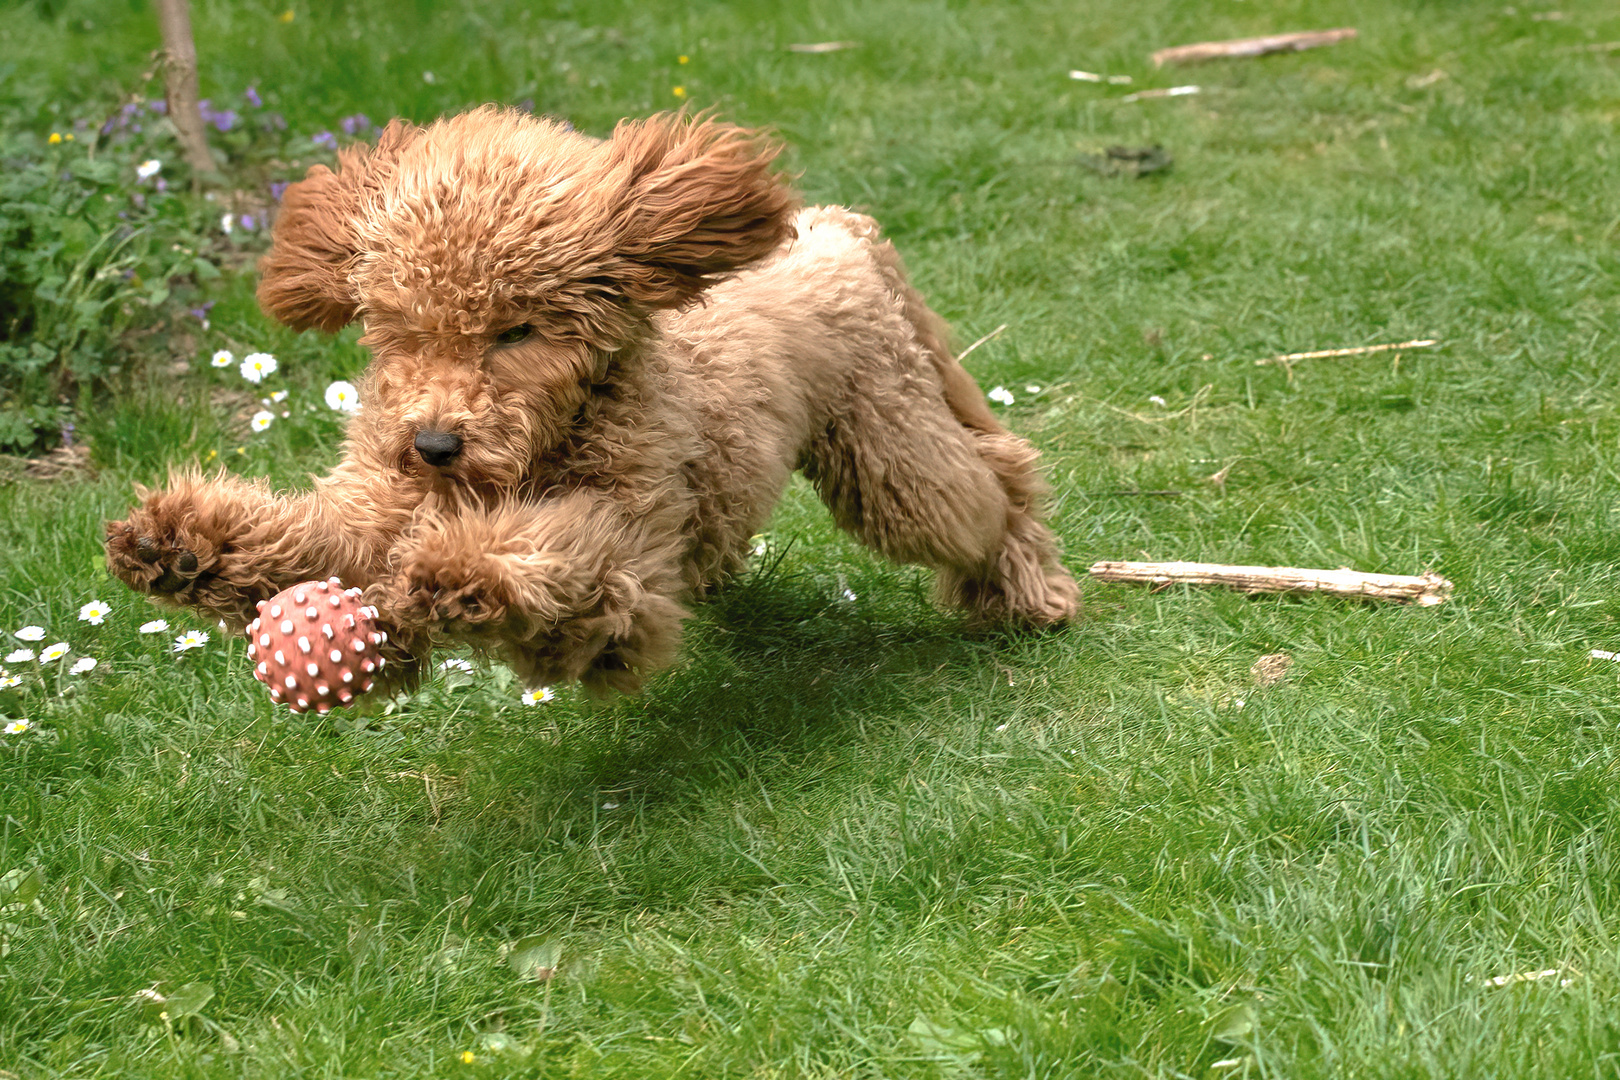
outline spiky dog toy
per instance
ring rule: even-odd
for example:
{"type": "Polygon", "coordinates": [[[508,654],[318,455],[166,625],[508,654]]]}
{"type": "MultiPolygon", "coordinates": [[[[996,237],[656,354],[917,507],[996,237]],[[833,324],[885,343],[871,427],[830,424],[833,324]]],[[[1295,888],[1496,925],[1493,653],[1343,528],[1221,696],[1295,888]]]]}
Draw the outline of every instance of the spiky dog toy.
{"type": "Polygon", "coordinates": [[[337,576],[325,580],[299,583],[257,604],[258,616],[247,626],[249,658],[255,661],[255,678],[267,685],[272,701],[287,704],[294,713],[313,709],[324,715],[335,706],[352,704],[356,696],[370,690],[385,661],[379,649],[389,638],[376,624],[377,610],[360,602],[361,589],[344,589],[337,576]]]}

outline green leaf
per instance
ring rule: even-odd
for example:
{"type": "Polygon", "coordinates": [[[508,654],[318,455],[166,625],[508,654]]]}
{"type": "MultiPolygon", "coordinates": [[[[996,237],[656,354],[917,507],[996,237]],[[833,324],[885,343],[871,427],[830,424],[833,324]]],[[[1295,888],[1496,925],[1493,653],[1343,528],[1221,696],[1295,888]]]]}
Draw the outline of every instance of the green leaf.
{"type": "Polygon", "coordinates": [[[184,1016],[197,1015],[215,997],[215,991],[209,983],[193,982],[182,986],[168,996],[165,1008],[171,1020],[177,1020],[184,1016]]]}
{"type": "Polygon", "coordinates": [[[981,1049],[982,1041],[978,1035],[937,1023],[919,1014],[908,1027],[907,1036],[924,1052],[935,1054],[960,1055],[966,1053],[974,1053],[981,1049]]]}
{"type": "Polygon", "coordinates": [[[44,880],[40,871],[36,868],[15,868],[0,877],[0,908],[14,905],[25,906],[33,902],[43,888],[44,880]]]}
{"type": "Polygon", "coordinates": [[[1211,1038],[1225,1042],[1233,1042],[1246,1038],[1254,1029],[1258,1018],[1256,1006],[1251,1002],[1242,1002],[1220,1010],[1208,1018],[1205,1023],[1210,1029],[1211,1038]]]}
{"type": "Polygon", "coordinates": [[[519,978],[540,981],[549,980],[554,974],[560,958],[560,941],[542,935],[529,935],[512,944],[507,954],[507,963],[519,978]]]}

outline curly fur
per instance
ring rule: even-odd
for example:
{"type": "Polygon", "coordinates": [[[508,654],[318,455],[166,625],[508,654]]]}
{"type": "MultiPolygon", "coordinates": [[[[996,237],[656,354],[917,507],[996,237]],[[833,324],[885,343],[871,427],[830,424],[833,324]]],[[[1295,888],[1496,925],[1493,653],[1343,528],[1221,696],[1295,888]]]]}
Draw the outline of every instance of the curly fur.
{"type": "Polygon", "coordinates": [[[364,588],[389,622],[408,678],[447,635],[500,653],[530,686],[578,679],[594,690],[630,691],[676,656],[688,603],[741,565],[749,537],[763,527],[792,470],[804,470],[843,528],[890,559],[935,567],[940,598],[988,621],[1048,625],[1074,616],[1079,596],[1042,518],[1035,450],[999,426],[974,382],[948,351],[946,326],[907,282],[899,257],[871,219],[840,207],[803,208],[772,166],[778,149],[757,134],[703,117],[668,114],[623,123],[603,142],[519,113],[485,108],[418,128],[395,121],[374,148],[352,148],[288,189],[258,293],[266,311],[289,326],[333,331],[359,318],[373,357],[340,464],[308,493],[288,496],[226,475],[181,474],[108,529],[108,565],[130,587],[242,627],[258,601],[299,580],[335,575],[364,588]],[[453,433],[462,443],[453,459],[430,465],[415,446],[420,432],[453,433]]]}

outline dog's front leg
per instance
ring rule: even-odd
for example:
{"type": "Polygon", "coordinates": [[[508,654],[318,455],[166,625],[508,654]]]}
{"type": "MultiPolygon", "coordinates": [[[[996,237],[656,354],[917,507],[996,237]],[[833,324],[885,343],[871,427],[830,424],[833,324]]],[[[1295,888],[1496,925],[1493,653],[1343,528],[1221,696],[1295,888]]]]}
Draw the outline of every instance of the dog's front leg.
{"type": "Polygon", "coordinates": [[[418,496],[379,473],[342,466],[307,494],[278,497],[265,485],[226,475],[207,477],[194,473],[176,477],[166,490],[146,493],[127,519],[106,525],[106,551],[110,571],[130,587],[167,603],[191,608],[240,630],[253,616],[254,604],[299,581],[336,575],[349,585],[367,586],[375,580],[392,545],[410,517],[418,496]]]}
{"type": "Polygon", "coordinates": [[[395,553],[399,570],[383,606],[406,626],[417,626],[499,651],[530,686],[580,680],[593,692],[635,692],[646,675],[672,662],[678,649],[689,586],[681,572],[688,544],[680,528],[684,516],[672,500],[636,507],[606,493],[580,490],[530,503],[510,503],[493,508],[422,513],[395,553]]]}

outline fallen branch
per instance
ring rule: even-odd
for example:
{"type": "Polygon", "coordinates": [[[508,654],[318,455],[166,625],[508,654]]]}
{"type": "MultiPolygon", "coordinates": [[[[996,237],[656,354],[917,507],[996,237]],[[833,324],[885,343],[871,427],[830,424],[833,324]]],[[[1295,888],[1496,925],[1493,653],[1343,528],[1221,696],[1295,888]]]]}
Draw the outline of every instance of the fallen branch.
{"type": "Polygon", "coordinates": [[[1431,571],[1415,576],[1364,573],[1345,568],[1330,570],[1176,562],[1097,562],[1088,569],[1093,580],[1115,583],[1141,583],[1160,588],[1175,584],[1200,585],[1224,585],[1246,593],[1301,593],[1324,592],[1339,595],[1415,602],[1422,607],[1443,603],[1450,595],[1453,583],[1431,571]]]}
{"type": "Polygon", "coordinates": [[[1423,339],[1396,343],[1292,353],[1256,360],[1256,366],[1273,365],[1287,366],[1297,361],[1303,360],[1361,355],[1390,351],[1433,347],[1441,343],[1436,339],[1423,339]]]}
{"type": "Polygon", "coordinates": [[[805,54],[822,54],[860,47],[860,42],[852,41],[825,41],[827,42],[804,43],[794,43],[787,46],[788,51],[805,54]]]}
{"type": "Polygon", "coordinates": [[[1217,59],[1255,57],[1277,52],[1299,51],[1331,45],[1358,36],[1355,28],[1339,28],[1329,30],[1291,33],[1191,44],[1158,50],[1150,55],[1156,67],[1169,63],[1176,64],[1194,63],[1217,59]]]}
{"type": "Polygon", "coordinates": [[[1138,101],[1191,95],[1201,93],[1201,88],[1196,85],[1185,85],[1165,88],[1154,88],[1136,92],[1126,95],[1119,99],[1123,103],[1130,103],[1138,101]]]}

